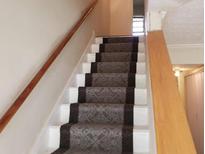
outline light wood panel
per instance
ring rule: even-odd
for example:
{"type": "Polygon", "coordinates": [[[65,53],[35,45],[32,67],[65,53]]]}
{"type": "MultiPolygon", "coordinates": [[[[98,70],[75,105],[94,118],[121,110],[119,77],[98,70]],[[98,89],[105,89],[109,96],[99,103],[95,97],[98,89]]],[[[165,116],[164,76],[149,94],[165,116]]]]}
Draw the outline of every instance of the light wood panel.
{"type": "Polygon", "coordinates": [[[186,104],[186,111],[191,131],[193,135],[193,139],[195,143],[198,154],[204,154],[204,147],[203,149],[204,143],[204,73],[198,69],[198,72],[194,73],[191,74],[185,77],[185,92],[186,98],[185,96],[186,104]]]}
{"type": "Polygon", "coordinates": [[[183,104],[178,91],[177,84],[172,67],[165,41],[162,31],[156,31],[152,32],[149,32],[147,38],[148,52],[150,63],[150,72],[152,89],[152,93],[154,110],[155,122],[156,134],[157,148],[158,154],[196,154],[195,148],[188,123],[183,104]]]}
{"type": "Polygon", "coordinates": [[[32,91],[44,75],[48,69],[59,55],[62,51],[65,46],[70,40],[72,37],[77,31],[82,24],[94,9],[98,0],[93,0],[89,7],[88,7],[74,26],[57,47],[58,48],[54,49],[51,55],[34,77],[26,87],[23,91],[18,97],[12,104],[12,105],[3,116],[0,120],[0,133],[1,133],[12,118],[22,105],[32,91]]]}
{"type": "Polygon", "coordinates": [[[132,33],[132,27],[133,9],[133,0],[110,0],[110,35],[131,35],[132,33]]]}

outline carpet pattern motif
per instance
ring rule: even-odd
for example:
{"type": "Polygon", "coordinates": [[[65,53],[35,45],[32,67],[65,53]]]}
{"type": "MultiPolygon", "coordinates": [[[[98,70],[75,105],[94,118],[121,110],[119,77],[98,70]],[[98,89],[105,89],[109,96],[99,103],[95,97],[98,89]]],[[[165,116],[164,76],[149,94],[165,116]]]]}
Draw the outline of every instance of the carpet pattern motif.
{"type": "Polygon", "coordinates": [[[51,154],[133,154],[133,117],[134,99],[135,75],[137,66],[136,65],[138,58],[138,37],[120,37],[118,38],[104,38],[103,42],[100,46],[100,52],[96,54],[96,62],[91,63],[91,73],[85,74],[85,87],[79,87],[78,92],[78,102],[70,105],[70,115],[69,122],[61,126],[60,131],[60,148],[51,154]]]}

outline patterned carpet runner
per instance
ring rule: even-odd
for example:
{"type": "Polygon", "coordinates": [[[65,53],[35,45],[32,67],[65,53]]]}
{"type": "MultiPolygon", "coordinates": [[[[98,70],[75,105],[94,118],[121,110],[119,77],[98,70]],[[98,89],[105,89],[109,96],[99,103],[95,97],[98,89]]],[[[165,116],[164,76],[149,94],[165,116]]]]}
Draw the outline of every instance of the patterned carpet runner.
{"type": "Polygon", "coordinates": [[[118,38],[104,38],[103,42],[100,46],[100,52],[96,54],[96,62],[91,64],[91,74],[85,74],[85,87],[79,87],[79,91],[78,102],[70,105],[70,116],[69,123],[62,125],[60,131],[60,148],[52,154],[133,154],[133,119],[134,97],[135,78],[138,47],[138,37],[120,37],[118,38]]]}

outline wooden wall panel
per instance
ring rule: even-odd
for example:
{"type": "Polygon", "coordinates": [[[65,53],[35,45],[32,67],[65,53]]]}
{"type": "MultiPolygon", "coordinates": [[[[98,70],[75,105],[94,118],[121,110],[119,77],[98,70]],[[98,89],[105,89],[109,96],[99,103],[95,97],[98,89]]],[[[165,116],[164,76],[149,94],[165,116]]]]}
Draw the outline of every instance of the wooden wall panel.
{"type": "Polygon", "coordinates": [[[155,121],[156,134],[157,146],[158,154],[196,154],[195,148],[188,124],[187,119],[182,101],[179,94],[175,77],[173,72],[171,63],[165,41],[162,31],[155,31],[153,32],[149,32],[147,38],[148,51],[149,55],[150,65],[150,71],[153,101],[155,121]]]}
{"type": "Polygon", "coordinates": [[[198,154],[204,154],[204,72],[199,72],[192,74],[185,77],[185,83],[186,91],[185,89],[186,97],[186,109],[189,123],[193,137],[197,151],[198,154]]]}

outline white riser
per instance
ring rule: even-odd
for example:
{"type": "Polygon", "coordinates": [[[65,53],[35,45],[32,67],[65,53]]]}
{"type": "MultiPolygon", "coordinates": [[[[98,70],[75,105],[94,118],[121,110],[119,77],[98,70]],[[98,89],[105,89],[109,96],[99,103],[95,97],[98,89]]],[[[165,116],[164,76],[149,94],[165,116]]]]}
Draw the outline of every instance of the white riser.
{"type": "MultiPolygon", "coordinates": [[[[139,89],[135,88],[134,104],[137,105],[146,105],[147,103],[147,90],[145,89],[139,89]]],[[[69,103],[74,103],[78,102],[78,88],[76,87],[71,87],[70,89],[69,87],[68,94],[69,92],[68,97],[69,103]]]]}
{"type": "MultiPolygon", "coordinates": [[[[133,151],[137,153],[148,153],[149,151],[149,146],[150,148],[149,141],[150,135],[149,130],[145,129],[147,128],[134,127],[133,132],[133,151]]],[[[50,126],[49,129],[49,138],[48,149],[52,149],[54,150],[59,148],[60,142],[60,126],[50,126]]]]}
{"type": "MultiPolygon", "coordinates": [[[[134,126],[148,126],[149,120],[148,122],[149,116],[149,111],[148,107],[144,106],[136,106],[135,104],[134,108],[134,112],[133,110],[134,116],[134,126]]],[[[70,104],[62,104],[60,108],[60,123],[63,124],[67,123],[69,122],[70,112],[70,104]]]]}
{"type": "MultiPolygon", "coordinates": [[[[136,70],[137,74],[146,74],[146,64],[144,63],[137,63],[137,65],[136,70]]],[[[82,69],[82,73],[85,73],[83,74],[87,73],[91,73],[91,63],[83,63],[82,69]]]]}
{"type": "MultiPolygon", "coordinates": [[[[87,55],[87,62],[96,62],[96,53],[90,53],[88,54],[87,55]]],[[[139,51],[138,56],[138,62],[145,62],[145,54],[144,53],[140,53],[139,51]]]]}
{"type": "MultiPolygon", "coordinates": [[[[135,88],[140,89],[145,89],[146,87],[146,75],[144,74],[136,74],[135,77],[135,86],[136,84],[135,88]]],[[[84,87],[85,85],[85,74],[77,74],[76,79],[76,86],[79,87],[84,87]]]]}
{"type": "MultiPolygon", "coordinates": [[[[91,48],[91,52],[94,53],[99,53],[100,49],[100,44],[92,44],[91,48]]],[[[144,53],[145,51],[145,47],[144,43],[139,43],[138,46],[138,52],[140,53],[144,53]]]]}
{"type": "MultiPolygon", "coordinates": [[[[98,44],[102,44],[103,42],[103,38],[102,37],[98,37],[95,39],[95,43],[98,44]]],[[[142,36],[139,37],[139,42],[144,42],[144,37],[142,36]]]]}

